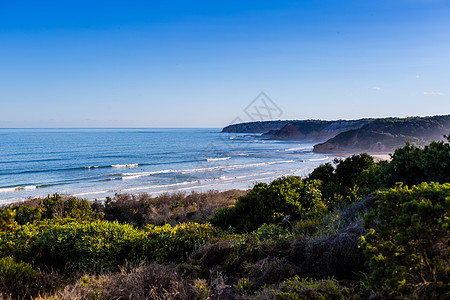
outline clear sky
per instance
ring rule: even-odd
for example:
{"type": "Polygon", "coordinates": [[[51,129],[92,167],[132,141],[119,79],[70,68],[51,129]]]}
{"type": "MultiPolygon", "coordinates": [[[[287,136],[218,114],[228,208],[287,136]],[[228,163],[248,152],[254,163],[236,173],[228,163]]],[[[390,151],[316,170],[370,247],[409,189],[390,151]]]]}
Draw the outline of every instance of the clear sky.
{"type": "Polygon", "coordinates": [[[337,1],[333,0],[299,1],[210,1],[83,1],[36,1],[0,0],[0,127],[223,127],[237,117],[245,120],[244,108],[263,90],[283,111],[282,119],[346,119],[394,116],[399,117],[450,114],[450,1],[430,0],[337,1]]]}

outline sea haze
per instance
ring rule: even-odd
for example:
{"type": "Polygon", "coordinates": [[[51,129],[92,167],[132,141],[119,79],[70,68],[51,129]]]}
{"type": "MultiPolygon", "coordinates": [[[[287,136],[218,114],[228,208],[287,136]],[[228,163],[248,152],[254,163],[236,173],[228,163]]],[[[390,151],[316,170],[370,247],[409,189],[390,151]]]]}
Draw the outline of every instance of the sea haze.
{"type": "Polygon", "coordinates": [[[119,193],[141,193],[158,194],[168,191],[204,191],[212,189],[222,190],[235,188],[244,189],[250,188],[257,182],[269,182],[278,177],[290,175],[306,176],[316,166],[333,158],[312,152],[313,144],[288,141],[277,141],[263,140],[254,135],[222,133],[220,129],[0,129],[0,204],[6,204],[32,197],[57,193],[89,199],[101,199],[119,193]]]}

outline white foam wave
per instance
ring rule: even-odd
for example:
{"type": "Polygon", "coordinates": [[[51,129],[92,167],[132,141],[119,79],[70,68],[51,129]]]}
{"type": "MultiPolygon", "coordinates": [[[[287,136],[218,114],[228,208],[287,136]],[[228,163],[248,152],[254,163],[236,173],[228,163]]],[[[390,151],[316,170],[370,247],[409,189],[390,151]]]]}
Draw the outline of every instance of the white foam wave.
{"type": "Polygon", "coordinates": [[[119,178],[122,180],[134,179],[139,178],[144,176],[141,175],[136,175],[132,176],[126,176],[119,178]]]}
{"type": "Polygon", "coordinates": [[[84,169],[98,168],[100,167],[98,166],[88,166],[83,168],[86,168],[84,169]]]}
{"type": "Polygon", "coordinates": [[[136,163],[132,164],[123,164],[111,165],[112,168],[127,168],[138,167],[138,164],[136,163]]]}
{"type": "Polygon", "coordinates": [[[230,159],[232,157],[224,157],[220,158],[206,158],[206,161],[210,162],[213,161],[221,161],[230,159]]]}
{"type": "Polygon", "coordinates": [[[285,149],[284,151],[291,151],[304,150],[308,150],[306,149],[310,150],[314,148],[310,147],[307,147],[303,146],[304,147],[297,147],[285,149]]]}
{"type": "Polygon", "coordinates": [[[131,173],[122,173],[123,179],[126,177],[136,178],[160,174],[175,173],[186,174],[203,172],[214,171],[221,171],[235,169],[253,167],[285,163],[291,163],[295,160],[286,160],[284,161],[276,161],[259,163],[247,164],[228,165],[224,166],[216,166],[212,167],[198,168],[179,170],[173,170],[171,169],[167,170],[153,171],[149,172],[131,173]]]}
{"type": "Polygon", "coordinates": [[[149,194],[160,194],[168,191],[171,192],[200,189],[208,187],[220,187],[233,188],[234,185],[239,184],[253,183],[272,180],[285,176],[291,176],[299,172],[307,170],[309,168],[305,168],[301,169],[294,169],[279,171],[275,171],[259,173],[253,173],[236,176],[221,176],[217,178],[213,178],[191,181],[187,181],[170,184],[165,184],[142,186],[138,186],[116,190],[112,190],[94,191],[76,194],[72,196],[81,196],[122,192],[145,192],[149,194]]]}
{"type": "Polygon", "coordinates": [[[16,191],[16,188],[14,187],[10,188],[0,188],[0,193],[7,192],[11,192],[16,191]]]}
{"type": "Polygon", "coordinates": [[[327,157],[314,159],[310,159],[308,160],[312,162],[315,161],[321,161],[329,159],[328,155],[327,157]]]}
{"type": "Polygon", "coordinates": [[[37,186],[31,185],[27,186],[12,187],[8,188],[0,188],[0,193],[3,192],[11,192],[25,190],[33,190],[37,188],[37,186]]]}

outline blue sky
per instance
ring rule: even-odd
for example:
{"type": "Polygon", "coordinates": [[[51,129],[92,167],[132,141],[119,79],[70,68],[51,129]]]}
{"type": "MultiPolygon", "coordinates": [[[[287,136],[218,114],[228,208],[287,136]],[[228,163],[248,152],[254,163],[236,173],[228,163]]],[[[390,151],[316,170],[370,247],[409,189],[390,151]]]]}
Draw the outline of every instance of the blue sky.
{"type": "Polygon", "coordinates": [[[394,116],[398,117],[450,114],[450,1],[430,0],[362,1],[214,1],[19,1],[0,0],[0,127],[224,127],[237,116],[246,121],[244,109],[262,90],[283,110],[282,119],[346,119],[394,116]]]}

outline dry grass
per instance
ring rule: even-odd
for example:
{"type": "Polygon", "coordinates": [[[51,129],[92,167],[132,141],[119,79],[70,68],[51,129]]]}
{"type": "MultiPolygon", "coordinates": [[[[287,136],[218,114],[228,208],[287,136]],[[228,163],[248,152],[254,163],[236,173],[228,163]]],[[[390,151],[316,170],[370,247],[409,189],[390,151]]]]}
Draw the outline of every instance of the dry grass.
{"type": "Polygon", "coordinates": [[[109,198],[105,203],[103,208],[97,206],[97,210],[104,210],[106,220],[116,220],[135,224],[139,226],[150,224],[158,224],[167,223],[173,225],[179,224],[185,222],[201,220],[214,216],[217,209],[232,206],[240,196],[246,195],[247,191],[237,190],[230,190],[221,192],[212,190],[204,193],[193,192],[188,194],[183,192],[169,193],[165,193],[157,197],[152,197],[146,194],[135,195],[125,194],[117,195],[113,198],[109,198]]]}
{"type": "Polygon", "coordinates": [[[364,270],[364,263],[365,259],[363,254],[362,249],[358,248],[358,243],[361,236],[367,233],[367,230],[363,228],[362,221],[360,218],[359,220],[346,228],[346,229],[322,238],[318,238],[309,240],[304,251],[304,261],[299,266],[301,275],[306,277],[325,278],[332,275],[338,279],[357,279],[355,272],[364,270]]]}
{"type": "Polygon", "coordinates": [[[155,299],[159,300],[168,299],[196,299],[196,294],[195,289],[191,283],[177,271],[177,267],[173,265],[165,265],[153,264],[147,265],[141,264],[141,265],[124,269],[119,273],[115,274],[93,275],[87,275],[82,277],[74,283],[67,286],[60,291],[52,295],[47,295],[36,299],[70,299],[74,300],[83,299],[103,299],[107,300],[130,299],[155,299]]]}

